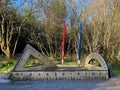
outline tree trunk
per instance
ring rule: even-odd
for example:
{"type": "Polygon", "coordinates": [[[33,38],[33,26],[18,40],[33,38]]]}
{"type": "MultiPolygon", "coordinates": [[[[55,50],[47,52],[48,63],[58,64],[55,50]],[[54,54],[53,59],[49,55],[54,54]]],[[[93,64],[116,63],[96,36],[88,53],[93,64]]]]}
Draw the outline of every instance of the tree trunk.
{"type": "Polygon", "coordinates": [[[9,58],[11,57],[11,55],[9,47],[6,47],[4,43],[4,40],[1,44],[1,49],[4,54],[9,58]]]}

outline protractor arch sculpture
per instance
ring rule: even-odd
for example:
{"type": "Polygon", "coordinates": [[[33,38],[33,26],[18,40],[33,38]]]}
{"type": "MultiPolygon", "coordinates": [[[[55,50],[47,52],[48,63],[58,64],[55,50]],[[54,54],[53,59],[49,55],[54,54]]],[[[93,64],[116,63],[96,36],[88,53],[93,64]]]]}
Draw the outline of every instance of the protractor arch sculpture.
{"type": "Polygon", "coordinates": [[[89,54],[85,61],[85,68],[89,70],[108,70],[108,65],[107,64],[101,55],[97,53],[93,53],[89,54]],[[101,66],[97,66],[90,63],[92,60],[97,60],[97,61],[100,65],[101,66]]]}

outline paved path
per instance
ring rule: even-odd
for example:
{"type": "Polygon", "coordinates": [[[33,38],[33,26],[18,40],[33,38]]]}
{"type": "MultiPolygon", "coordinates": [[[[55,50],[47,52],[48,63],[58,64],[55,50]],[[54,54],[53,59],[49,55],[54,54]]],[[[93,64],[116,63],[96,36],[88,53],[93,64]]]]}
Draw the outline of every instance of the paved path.
{"type": "Polygon", "coordinates": [[[12,82],[4,83],[6,82],[2,83],[1,81],[0,86],[0,90],[120,90],[120,78],[112,78],[109,80],[50,80],[34,81],[26,81],[12,82]]]}

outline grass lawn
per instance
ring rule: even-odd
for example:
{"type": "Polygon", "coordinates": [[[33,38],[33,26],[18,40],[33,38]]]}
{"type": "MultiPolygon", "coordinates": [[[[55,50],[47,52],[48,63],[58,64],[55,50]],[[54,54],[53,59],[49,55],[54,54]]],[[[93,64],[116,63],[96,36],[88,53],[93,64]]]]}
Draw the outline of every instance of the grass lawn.
{"type": "Polygon", "coordinates": [[[117,69],[113,70],[112,70],[114,74],[115,75],[120,76],[120,68],[119,70],[117,69]]]}

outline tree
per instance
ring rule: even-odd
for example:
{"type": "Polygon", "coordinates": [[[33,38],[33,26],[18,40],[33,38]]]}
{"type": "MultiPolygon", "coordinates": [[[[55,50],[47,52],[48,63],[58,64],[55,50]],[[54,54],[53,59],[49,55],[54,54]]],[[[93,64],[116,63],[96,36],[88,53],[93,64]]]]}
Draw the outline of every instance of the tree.
{"type": "Polygon", "coordinates": [[[119,31],[119,21],[120,15],[118,15],[119,13],[119,1],[114,1],[108,0],[102,1],[104,0],[90,0],[86,8],[85,9],[82,14],[86,22],[84,23],[85,25],[83,32],[83,38],[86,44],[85,43],[84,47],[87,46],[89,52],[97,52],[103,54],[103,56],[112,61],[115,59],[117,59],[113,61],[119,60],[117,54],[118,56],[119,48],[118,50],[120,43],[118,36],[119,37],[118,33],[119,31]]]}
{"type": "MultiPolygon", "coordinates": [[[[22,18],[24,17],[22,16],[21,15],[18,11],[18,8],[16,8],[12,6],[12,2],[8,0],[4,0],[6,1],[2,1],[0,4],[1,4],[0,7],[1,12],[0,13],[0,26],[1,24],[0,30],[1,28],[0,35],[0,46],[3,53],[5,53],[5,55],[9,58],[12,56],[10,55],[14,55],[16,48],[19,38],[21,32],[21,28],[23,24],[23,22],[24,22],[26,18],[22,18]]],[[[22,5],[21,3],[20,7],[22,5]]]]}
{"type": "MultiPolygon", "coordinates": [[[[42,2],[42,6],[43,5],[38,13],[37,15],[39,15],[41,20],[42,21],[37,20],[37,24],[40,25],[37,27],[43,27],[41,28],[36,29],[38,30],[33,29],[35,30],[34,32],[32,35],[30,42],[32,41],[32,43],[36,44],[39,48],[42,53],[48,56],[59,55],[60,55],[61,47],[61,39],[63,24],[65,20],[66,14],[66,10],[65,1],[63,0],[64,1],[58,0],[46,0],[42,2]],[[42,13],[43,16],[44,14],[44,18],[41,18],[41,14],[38,14],[41,13],[42,13]],[[36,32],[37,30],[37,33],[35,33],[36,32]]],[[[39,8],[39,5],[38,6],[39,8]]]]}

